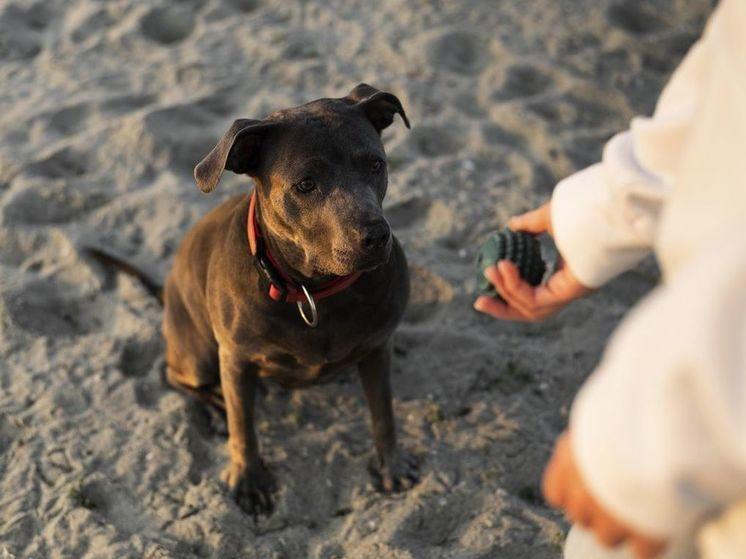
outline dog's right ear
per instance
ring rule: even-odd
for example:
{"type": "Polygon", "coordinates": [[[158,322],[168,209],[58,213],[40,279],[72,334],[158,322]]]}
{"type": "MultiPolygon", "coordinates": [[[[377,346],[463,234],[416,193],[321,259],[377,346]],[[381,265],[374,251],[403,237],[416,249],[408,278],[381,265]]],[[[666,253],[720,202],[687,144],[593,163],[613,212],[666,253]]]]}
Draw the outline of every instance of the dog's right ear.
{"type": "Polygon", "coordinates": [[[362,83],[357,86],[345,97],[341,99],[347,103],[351,103],[360,108],[368,119],[379,133],[384,129],[391,125],[395,114],[399,114],[407,128],[410,128],[410,123],[402,105],[399,99],[391,93],[379,90],[365,83],[362,83]]]}
{"type": "Polygon", "coordinates": [[[256,171],[261,143],[272,125],[262,121],[247,119],[236,119],[213,149],[197,165],[194,170],[194,176],[198,186],[203,192],[208,193],[215,189],[225,169],[238,174],[251,174],[256,171]]]}

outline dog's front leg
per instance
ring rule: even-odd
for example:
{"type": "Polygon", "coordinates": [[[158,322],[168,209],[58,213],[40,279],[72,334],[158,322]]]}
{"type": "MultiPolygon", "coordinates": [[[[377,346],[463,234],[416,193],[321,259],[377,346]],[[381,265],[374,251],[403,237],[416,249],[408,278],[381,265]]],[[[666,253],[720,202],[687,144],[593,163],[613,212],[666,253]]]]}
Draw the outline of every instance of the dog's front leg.
{"type": "Polygon", "coordinates": [[[257,438],[254,426],[255,398],[258,384],[256,367],[240,359],[234,354],[220,349],[220,375],[223,394],[225,401],[229,438],[230,465],[227,472],[227,480],[232,496],[245,512],[256,517],[261,514],[270,514],[273,508],[272,495],[275,489],[274,479],[260,458],[257,438]]]}
{"type": "Polygon", "coordinates": [[[371,415],[374,440],[378,462],[378,472],[380,473],[382,489],[388,493],[409,488],[418,480],[418,468],[414,459],[400,450],[397,445],[395,420],[393,414],[390,378],[391,346],[389,341],[367,355],[358,365],[360,376],[371,415]]]}

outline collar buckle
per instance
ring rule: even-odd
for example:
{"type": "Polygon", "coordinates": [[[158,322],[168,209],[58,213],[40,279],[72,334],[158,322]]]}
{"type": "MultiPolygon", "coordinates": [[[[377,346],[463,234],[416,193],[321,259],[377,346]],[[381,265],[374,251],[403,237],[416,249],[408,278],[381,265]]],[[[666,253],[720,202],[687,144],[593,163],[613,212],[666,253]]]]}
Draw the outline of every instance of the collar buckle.
{"type": "Polygon", "coordinates": [[[282,300],[285,300],[288,294],[288,290],[285,282],[274,267],[268,260],[264,254],[258,252],[255,259],[258,265],[258,267],[270,284],[272,286],[280,293],[282,300]]]}

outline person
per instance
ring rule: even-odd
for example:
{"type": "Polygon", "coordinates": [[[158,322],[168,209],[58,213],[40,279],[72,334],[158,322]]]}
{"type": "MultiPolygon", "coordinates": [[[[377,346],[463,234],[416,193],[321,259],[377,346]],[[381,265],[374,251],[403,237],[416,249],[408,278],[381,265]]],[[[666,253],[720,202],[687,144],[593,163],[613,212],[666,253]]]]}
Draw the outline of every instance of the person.
{"type": "Polygon", "coordinates": [[[652,118],[633,118],[630,129],[613,137],[605,146],[601,162],[560,181],[548,204],[510,220],[511,229],[552,234],[563,262],[557,272],[536,289],[521,280],[516,267],[506,260],[484,272],[505,302],[487,296],[476,299],[475,308],[500,319],[532,321],[544,319],[633,266],[652,251],[660,263],[663,282],[633,309],[615,332],[599,364],[572,404],[568,431],[560,437],[544,475],[543,490],[548,503],[563,510],[574,525],[565,544],[567,559],[615,557],[700,557],[704,559],[746,559],[746,31],[746,1],[722,0],[711,16],[702,38],[691,48],[661,94],[652,118]],[[593,532],[598,545],[586,535],[593,532]]]}

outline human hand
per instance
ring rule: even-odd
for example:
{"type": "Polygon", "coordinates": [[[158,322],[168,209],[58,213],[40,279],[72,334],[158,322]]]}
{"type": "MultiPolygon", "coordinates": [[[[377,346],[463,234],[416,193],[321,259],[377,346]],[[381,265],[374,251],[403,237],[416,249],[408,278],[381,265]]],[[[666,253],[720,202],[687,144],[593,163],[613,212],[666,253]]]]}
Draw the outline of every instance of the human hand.
{"type": "Polygon", "coordinates": [[[543,479],[543,493],[548,503],[556,508],[562,509],[570,520],[591,530],[601,542],[608,547],[615,547],[624,543],[629,544],[632,551],[638,559],[651,559],[659,555],[666,547],[666,542],[637,532],[616,519],[600,505],[587,489],[573,457],[569,433],[565,432],[557,441],[553,455],[545,471],[543,479]]]}
{"type": "MultiPolygon", "coordinates": [[[[475,309],[500,319],[522,321],[539,321],[557,312],[572,301],[586,295],[592,291],[578,280],[566,264],[562,262],[546,283],[533,287],[522,279],[516,266],[508,260],[501,260],[497,265],[486,269],[485,276],[493,285],[504,301],[488,296],[479,296],[473,305],[475,309]]],[[[548,202],[538,208],[508,220],[508,227],[516,231],[523,231],[534,234],[548,233],[552,235],[550,203],[548,202]]]]}

